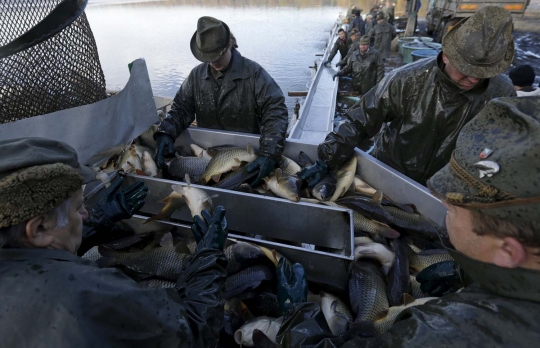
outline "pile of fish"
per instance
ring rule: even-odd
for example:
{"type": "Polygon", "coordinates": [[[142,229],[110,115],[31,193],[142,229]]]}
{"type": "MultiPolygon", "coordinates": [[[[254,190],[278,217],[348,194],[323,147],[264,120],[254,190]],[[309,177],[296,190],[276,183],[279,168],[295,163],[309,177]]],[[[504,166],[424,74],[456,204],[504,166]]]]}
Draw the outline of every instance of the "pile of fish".
{"type": "Polygon", "coordinates": [[[134,142],[124,148],[121,153],[113,155],[98,168],[95,169],[105,173],[109,173],[117,170],[121,170],[127,173],[130,173],[154,177],[158,175],[158,169],[153,157],[154,151],[147,147],[137,144],[134,142]]]}

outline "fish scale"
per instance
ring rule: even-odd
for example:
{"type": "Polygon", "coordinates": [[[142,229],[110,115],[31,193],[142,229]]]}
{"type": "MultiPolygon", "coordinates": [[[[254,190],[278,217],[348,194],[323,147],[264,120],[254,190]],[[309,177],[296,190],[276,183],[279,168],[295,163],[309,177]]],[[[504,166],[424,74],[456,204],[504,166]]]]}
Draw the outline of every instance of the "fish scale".
{"type": "Polygon", "coordinates": [[[454,260],[447,251],[443,249],[428,249],[430,250],[425,250],[417,254],[413,252],[408,252],[409,267],[414,273],[418,273],[427,267],[433,264],[440,262],[454,260]]]}
{"type": "Polygon", "coordinates": [[[220,175],[232,170],[240,165],[241,162],[247,162],[249,163],[255,160],[257,156],[253,152],[252,146],[248,145],[248,149],[237,147],[227,148],[220,151],[210,160],[206,169],[201,177],[201,182],[208,183],[212,177],[220,175]]]}
{"type": "Polygon", "coordinates": [[[349,282],[349,295],[351,303],[351,308],[356,315],[355,321],[374,321],[384,316],[389,307],[386,291],[386,285],[381,271],[378,266],[371,261],[356,261],[353,266],[349,282]]]}
{"type": "Polygon", "coordinates": [[[185,175],[188,174],[192,177],[200,177],[205,171],[210,161],[209,159],[202,157],[178,157],[173,159],[169,165],[168,170],[169,175],[173,177],[178,180],[184,180],[185,175]]]}

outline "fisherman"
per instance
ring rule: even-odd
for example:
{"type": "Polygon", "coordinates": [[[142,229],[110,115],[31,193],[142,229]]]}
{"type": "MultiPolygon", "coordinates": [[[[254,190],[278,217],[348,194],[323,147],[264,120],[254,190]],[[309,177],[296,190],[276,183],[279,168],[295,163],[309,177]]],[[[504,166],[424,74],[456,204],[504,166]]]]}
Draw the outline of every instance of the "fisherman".
{"type": "Polygon", "coordinates": [[[174,156],[174,141],[196,118],[198,127],[256,134],[261,134],[259,156],[247,169],[251,172],[259,168],[259,173],[252,185],[257,186],[274,168],[283,151],[288,123],[288,113],[282,91],[269,74],[258,64],[244,57],[234,48],[229,27],[223,22],[211,17],[202,17],[198,19],[197,29],[191,40],[191,49],[193,56],[203,63],[194,68],[182,85],[176,95],[171,109],[159,126],[154,136],[158,146],[156,158],[157,166],[162,169],[165,165],[164,156],[174,156]]]}
{"type": "Polygon", "coordinates": [[[347,23],[352,23],[353,18],[355,10],[357,9],[356,5],[352,4],[348,10],[347,9],[346,17],[347,23]]]}
{"type": "Polygon", "coordinates": [[[535,73],[533,68],[529,65],[519,65],[514,68],[509,72],[509,76],[516,90],[519,97],[524,96],[540,96],[540,88],[533,87],[535,79],[535,73]]]}
{"type": "Polygon", "coordinates": [[[392,25],[394,24],[395,16],[395,3],[391,3],[390,1],[386,1],[385,6],[383,9],[385,16],[387,19],[388,23],[392,25]]]}
{"type": "Polygon", "coordinates": [[[327,61],[323,63],[325,66],[329,65],[338,52],[339,51],[341,59],[342,59],[346,56],[349,49],[350,45],[352,42],[347,38],[347,34],[344,29],[340,28],[338,31],[338,38],[335,42],[329,55],[327,61]]]}
{"type": "Polygon", "coordinates": [[[367,35],[374,38],[374,46],[380,53],[382,58],[385,59],[389,57],[391,48],[391,43],[396,34],[394,26],[388,23],[383,12],[379,12],[377,15],[377,24],[369,31],[367,35]]]}
{"type": "Polygon", "coordinates": [[[346,66],[349,59],[352,55],[353,53],[359,49],[359,44],[360,34],[358,30],[357,29],[353,29],[350,34],[350,40],[351,40],[347,54],[343,57],[342,57],[341,61],[336,64],[336,67],[340,67],[342,68],[346,66]]]}
{"type": "Polygon", "coordinates": [[[336,76],[342,76],[352,74],[353,80],[352,79],[353,90],[361,96],[368,92],[372,88],[384,77],[384,64],[380,55],[376,49],[369,47],[370,37],[364,34],[359,41],[359,49],[353,53],[349,59],[346,67],[333,76],[334,80],[336,76]]]}
{"type": "Polygon", "coordinates": [[[361,16],[362,9],[358,9],[360,10],[355,10],[355,15],[356,17],[352,23],[349,28],[349,32],[353,30],[351,29],[357,29],[362,37],[363,34],[364,36],[365,24],[361,16]]]}
{"type": "MultiPolygon", "coordinates": [[[[451,244],[443,242],[455,261],[447,261],[429,266],[417,276],[423,292],[430,294],[440,294],[464,285],[464,289],[407,309],[400,313],[389,330],[376,337],[368,338],[373,332],[370,322],[352,323],[351,329],[340,337],[333,338],[319,304],[307,303],[307,295],[297,299],[277,334],[277,341],[284,347],[341,347],[345,348],[376,347],[537,347],[540,340],[540,325],[537,319],[540,312],[540,187],[537,183],[540,169],[540,97],[522,98],[499,98],[492,101],[470,122],[462,129],[450,162],[427,182],[432,193],[441,199],[448,210],[446,224],[451,244]]],[[[293,288],[295,293],[300,293],[303,273],[295,272],[279,282],[278,289],[293,288]]]]}
{"type": "Polygon", "coordinates": [[[374,18],[372,14],[371,13],[366,16],[365,25],[365,29],[364,33],[369,33],[370,31],[373,27],[374,26],[373,19],[374,18]]]}
{"type": "MultiPolygon", "coordinates": [[[[95,173],[89,168],[79,165],[76,152],[65,143],[42,138],[20,138],[0,141],[0,294],[0,331],[4,347],[151,347],[164,346],[208,347],[217,345],[223,317],[222,289],[224,285],[226,260],[222,251],[227,232],[224,210],[218,206],[212,218],[205,213],[206,224],[198,216],[192,229],[203,238],[197,245],[197,251],[186,259],[175,289],[145,289],[115,268],[99,269],[96,263],[76,256],[83,235],[83,221],[89,216],[84,204],[82,185],[94,179],[95,173]]],[[[127,201],[113,197],[101,202],[99,209],[108,216],[130,215],[147,194],[145,189],[143,193],[127,201]]],[[[122,195],[128,193],[118,189],[119,184],[113,183],[108,191],[122,195]]]]}
{"type": "Polygon", "coordinates": [[[442,52],[436,57],[419,61],[394,70],[384,77],[378,85],[365,94],[357,108],[348,115],[352,122],[342,124],[336,132],[329,133],[324,142],[319,145],[317,163],[299,172],[302,180],[312,179],[309,185],[313,186],[325,176],[329,169],[337,169],[353,154],[355,145],[378,135],[371,155],[423,185],[436,172],[449,162],[459,132],[492,98],[517,95],[507,76],[501,75],[511,64],[514,54],[514,43],[512,37],[512,17],[506,10],[495,6],[486,6],[472,16],[461,21],[446,34],[443,40],[442,52]]]}

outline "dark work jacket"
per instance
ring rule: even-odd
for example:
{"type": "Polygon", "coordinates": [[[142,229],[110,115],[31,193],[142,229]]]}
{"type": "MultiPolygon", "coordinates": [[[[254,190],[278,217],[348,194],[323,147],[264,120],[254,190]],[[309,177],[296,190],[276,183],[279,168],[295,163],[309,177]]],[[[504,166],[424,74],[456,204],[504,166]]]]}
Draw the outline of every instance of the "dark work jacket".
{"type": "Polygon", "coordinates": [[[341,59],[342,59],[346,56],[350,46],[352,42],[350,40],[347,34],[347,36],[343,42],[339,37],[338,37],[334,44],[330,53],[328,57],[328,61],[332,61],[333,59],[336,55],[338,51],[339,51],[341,59]]]}
{"type": "Polygon", "coordinates": [[[367,35],[374,38],[374,47],[378,50],[383,59],[389,58],[391,47],[391,43],[396,34],[394,26],[385,21],[380,24],[376,24],[369,32],[367,35]]]}
{"type": "Polygon", "coordinates": [[[353,53],[357,51],[359,48],[359,41],[360,39],[358,35],[357,38],[354,42],[353,42],[350,44],[349,49],[346,56],[341,58],[343,59],[340,61],[340,65],[343,67],[345,67],[353,53]]]}
{"type": "Polygon", "coordinates": [[[538,347],[540,340],[540,272],[521,268],[513,269],[503,268],[471,259],[454,250],[451,254],[465,272],[475,283],[458,293],[446,295],[422,305],[407,308],[399,314],[391,328],[380,336],[371,338],[350,337],[348,334],[341,337],[333,337],[322,312],[317,304],[307,303],[296,305],[295,312],[283,323],[278,335],[278,342],[282,341],[283,347],[314,348],[329,348],[340,347],[344,348],[425,347],[457,347],[538,347]]]}
{"type": "Polygon", "coordinates": [[[340,76],[352,74],[353,89],[361,95],[365,94],[379,82],[384,77],[384,64],[377,50],[373,48],[370,48],[366,53],[362,55],[359,50],[355,51],[349,59],[346,67],[337,74],[340,76]]]}
{"type": "Polygon", "coordinates": [[[365,23],[362,18],[363,17],[357,17],[352,23],[349,27],[349,34],[355,27],[360,32],[360,36],[363,36],[365,33],[365,23]]]}
{"type": "Polygon", "coordinates": [[[255,62],[243,57],[236,49],[232,49],[232,64],[225,74],[220,89],[216,84],[210,70],[209,63],[202,63],[193,69],[176,94],[171,110],[158,128],[158,132],[170,134],[175,140],[196,118],[198,127],[256,134],[261,134],[260,141],[260,154],[279,159],[283,151],[288,121],[288,112],[282,91],[274,80],[260,65],[255,62]]]}
{"type": "Polygon", "coordinates": [[[66,251],[42,249],[0,249],[0,332],[3,347],[209,347],[217,345],[223,317],[222,289],[224,285],[226,261],[223,252],[215,250],[202,250],[190,256],[183,268],[175,289],[150,289],[144,288],[115,268],[100,269],[95,263],[78,257],[66,251]]]}
{"type": "Polygon", "coordinates": [[[332,168],[337,168],[352,155],[355,146],[365,140],[378,135],[372,155],[405,175],[422,184],[441,168],[448,163],[460,131],[492,98],[517,96],[510,79],[502,75],[481,81],[476,87],[468,91],[463,91],[443,73],[442,53],[437,57],[423,59],[392,71],[382,79],[378,85],[363,96],[359,107],[348,113],[352,122],[342,124],[336,132],[329,133],[324,142],[318,146],[318,156],[332,168]]]}

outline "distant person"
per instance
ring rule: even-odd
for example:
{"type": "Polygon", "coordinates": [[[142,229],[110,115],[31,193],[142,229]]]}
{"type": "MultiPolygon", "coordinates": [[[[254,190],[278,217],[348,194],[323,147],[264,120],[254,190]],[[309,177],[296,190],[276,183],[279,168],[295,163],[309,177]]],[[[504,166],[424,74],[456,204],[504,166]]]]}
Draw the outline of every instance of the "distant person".
{"type": "Polygon", "coordinates": [[[283,151],[288,123],[288,112],[282,91],[272,77],[257,63],[242,56],[236,48],[237,44],[226,24],[218,19],[204,16],[198,19],[197,29],[193,35],[190,46],[192,54],[202,63],[195,67],[183,82],[174,99],[171,109],[154,134],[158,146],[156,161],[159,168],[163,168],[165,164],[164,156],[174,155],[174,141],[196,118],[198,127],[254,134],[260,134],[260,144],[259,157],[249,165],[248,171],[259,169],[259,173],[252,185],[256,186],[273,171],[283,151]]]}
{"type": "Polygon", "coordinates": [[[352,22],[354,14],[354,12],[357,8],[356,5],[351,5],[347,12],[346,17],[347,22],[350,23],[352,22]]]}
{"type": "Polygon", "coordinates": [[[390,1],[387,1],[384,8],[385,15],[388,22],[389,23],[392,25],[394,24],[395,14],[395,3],[391,3],[390,1]]]}
{"type": "Polygon", "coordinates": [[[369,31],[373,28],[374,24],[373,19],[374,18],[372,14],[371,13],[366,16],[365,25],[365,33],[369,33],[369,31]]]}
{"type": "Polygon", "coordinates": [[[357,29],[359,32],[361,37],[365,32],[365,25],[364,21],[361,16],[362,9],[357,10],[355,10],[355,15],[356,17],[350,26],[350,30],[348,31],[352,31],[352,29],[357,29]]]}
{"type": "Polygon", "coordinates": [[[535,78],[535,73],[533,68],[529,65],[519,65],[512,69],[509,74],[510,79],[511,79],[518,96],[518,97],[529,96],[540,96],[540,88],[534,88],[533,85],[535,78]]]}
{"type": "Polygon", "coordinates": [[[348,52],[349,48],[352,43],[349,39],[348,40],[347,34],[344,29],[340,28],[338,31],[338,38],[335,42],[333,47],[329,55],[327,61],[323,64],[326,65],[330,64],[333,59],[336,55],[338,51],[339,51],[341,59],[345,58],[348,52]]]}
{"type": "Polygon", "coordinates": [[[368,34],[368,36],[374,38],[374,46],[380,53],[382,58],[385,59],[389,57],[390,53],[391,46],[391,42],[396,35],[396,31],[393,25],[389,24],[385,18],[383,13],[381,11],[377,16],[377,24],[372,28],[368,34]]]}
{"type": "Polygon", "coordinates": [[[333,76],[334,80],[336,76],[352,75],[353,91],[362,96],[375,86],[384,76],[384,64],[378,51],[374,48],[370,48],[370,37],[366,35],[360,38],[359,43],[359,49],[352,54],[348,60],[346,67],[333,76]]]}

